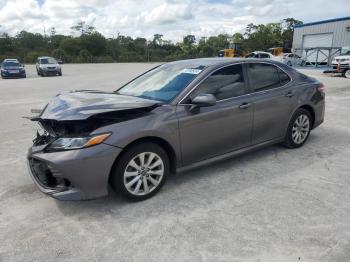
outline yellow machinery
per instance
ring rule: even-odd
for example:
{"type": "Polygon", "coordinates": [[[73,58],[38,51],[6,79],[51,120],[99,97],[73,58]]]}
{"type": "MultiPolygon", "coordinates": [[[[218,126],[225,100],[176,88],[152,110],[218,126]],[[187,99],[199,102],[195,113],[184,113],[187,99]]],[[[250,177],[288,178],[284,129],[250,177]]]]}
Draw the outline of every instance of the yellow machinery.
{"type": "Polygon", "coordinates": [[[270,48],[266,51],[268,52],[275,56],[278,56],[283,53],[283,48],[281,47],[272,47],[274,48],[270,48]]]}
{"type": "Polygon", "coordinates": [[[237,57],[242,55],[241,44],[236,42],[235,44],[233,41],[230,41],[228,48],[226,48],[222,50],[219,51],[218,54],[219,57],[237,57]]]}

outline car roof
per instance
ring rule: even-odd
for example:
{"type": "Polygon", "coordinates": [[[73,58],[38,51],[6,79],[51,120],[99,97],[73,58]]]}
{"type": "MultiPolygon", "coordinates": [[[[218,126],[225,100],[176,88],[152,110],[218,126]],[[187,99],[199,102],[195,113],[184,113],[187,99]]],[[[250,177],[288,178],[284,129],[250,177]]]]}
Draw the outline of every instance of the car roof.
{"type": "Polygon", "coordinates": [[[274,64],[282,64],[277,61],[270,59],[264,59],[244,58],[231,58],[219,57],[216,57],[212,58],[200,58],[194,59],[180,60],[172,62],[166,63],[169,64],[182,64],[183,66],[187,66],[190,68],[201,67],[212,67],[228,65],[236,62],[237,63],[249,61],[250,62],[256,62],[260,63],[262,62],[266,62],[274,64]]]}
{"type": "Polygon", "coordinates": [[[3,60],[4,62],[9,61],[18,61],[18,59],[5,59],[3,60]]]}
{"type": "Polygon", "coordinates": [[[43,57],[38,57],[38,59],[43,59],[52,58],[54,57],[45,56],[41,56],[43,57]]]}
{"type": "Polygon", "coordinates": [[[263,51],[255,51],[251,53],[254,53],[259,54],[257,53],[270,54],[271,56],[271,53],[263,51]]]}

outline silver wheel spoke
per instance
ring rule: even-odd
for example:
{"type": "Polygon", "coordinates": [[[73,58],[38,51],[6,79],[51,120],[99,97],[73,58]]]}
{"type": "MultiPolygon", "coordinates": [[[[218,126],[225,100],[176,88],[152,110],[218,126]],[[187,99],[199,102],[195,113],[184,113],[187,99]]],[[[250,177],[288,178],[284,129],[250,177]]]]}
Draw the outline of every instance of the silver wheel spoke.
{"type": "Polygon", "coordinates": [[[153,153],[150,153],[148,159],[146,164],[145,162],[145,166],[148,167],[150,167],[148,166],[152,163],[153,159],[157,156],[153,153]]]}
{"type": "Polygon", "coordinates": [[[136,171],[125,171],[125,172],[124,176],[127,177],[133,177],[138,175],[140,174],[136,171]]]}
{"type": "Polygon", "coordinates": [[[150,170],[148,173],[152,175],[162,176],[163,174],[163,170],[150,170]]]}
{"type": "Polygon", "coordinates": [[[138,181],[139,181],[140,176],[136,176],[136,177],[131,180],[131,181],[126,184],[126,187],[129,188],[133,185],[138,181]]]}
{"type": "Polygon", "coordinates": [[[138,180],[138,182],[133,192],[136,194],[138,193],[141,186],[142,182],[141,180],[138,180]]]}
{"type": "Polygon", "coordinates": [[[158,184],[158,181],[153,178],[152,178],[150,175],[147,179],[155,186],[158,184]]]}
{"type": "Polygon", "coordinates": [[[143,182],[144,192],[147,193],[149,192],[149,189],[147,179],[146,177],[143,177],[143,182]]]}
{"type": "Polygon", "coordinates": [[[142,154],[139,154],[140,165],[141,167],[144,166],[145,162],[145,153],[140,153],[142,154]]]}
{"type": "Polygon", "coordinates": [[[151,169],[153,169],[158,166],[162,164],[163,163],[161,159],[158,159],[157,161],[150,166],[148,167],[151,169]]]}
{"type": "Polygon", "coordinates": [[[129,166],[133,167],[134,169],[139,170],[140,168],[140,166],[136,163],[134,159],[130,161],[128,165],[129,166]]]}

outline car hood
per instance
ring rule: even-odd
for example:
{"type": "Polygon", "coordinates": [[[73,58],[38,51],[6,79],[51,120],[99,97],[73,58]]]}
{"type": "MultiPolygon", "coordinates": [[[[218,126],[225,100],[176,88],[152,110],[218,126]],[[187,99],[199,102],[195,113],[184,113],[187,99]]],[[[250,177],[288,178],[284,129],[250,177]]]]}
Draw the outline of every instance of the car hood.
{"type": "Polygon", "coordinates": [[[55,67],[60,67],[60,65],[58,64],[40,64],[41,69],[42,68],[55,67]]]}
{"type": "Polygon", "coordinates": [[[70,120],[84,120],[94,115],[111,112],[145,108],[155,106],[161,102],[157,101],[135,97],[122,95],[115,93],[107,93],[96,91],[76,91],[72,92],[67,92],[59,94],[52,99],[42,111],[38,118],[43,119],[63,121],[70,120]]]}
{"type": "Polygon", "coordinates": [[[350,59],[350,55],[342,55],[341,56],[337,56],[333,59],[350,59]]]}
{"type": "Polygon", "coordinates": [[[2,67],[2,69],[7,70],[20,70],[25,69],[21,66],[5,66],[7,67],[2,67]]]}

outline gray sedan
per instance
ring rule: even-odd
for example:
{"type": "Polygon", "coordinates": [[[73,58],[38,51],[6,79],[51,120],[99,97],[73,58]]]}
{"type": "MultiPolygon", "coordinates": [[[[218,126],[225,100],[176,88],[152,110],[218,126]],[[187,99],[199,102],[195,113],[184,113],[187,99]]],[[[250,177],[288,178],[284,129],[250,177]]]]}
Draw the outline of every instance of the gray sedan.
{"type": "Polygon", "coordinates": [[[324,86],[316,80],[306,76],[280,62],[269,60],[212,58],[187,60],[168,63],[157,67],[145,73],[113,92],[106,92],[86,90],[62,93],[54,97],[40,113],[31,119],[38,122],[38,131],[33,145],[28,152],[28,165],[30,174],[41,191],[61,200],[76,200],[97,198],[108,194],[109,185],[124,196],[132,200],[144,200],[156,194],[163,186],[169,174],[186,170],[227,158],[261,147],[281,142],[288,148],[299,148],[307,141],[311,130],[323,122],[325,103],[324,86]]]}

